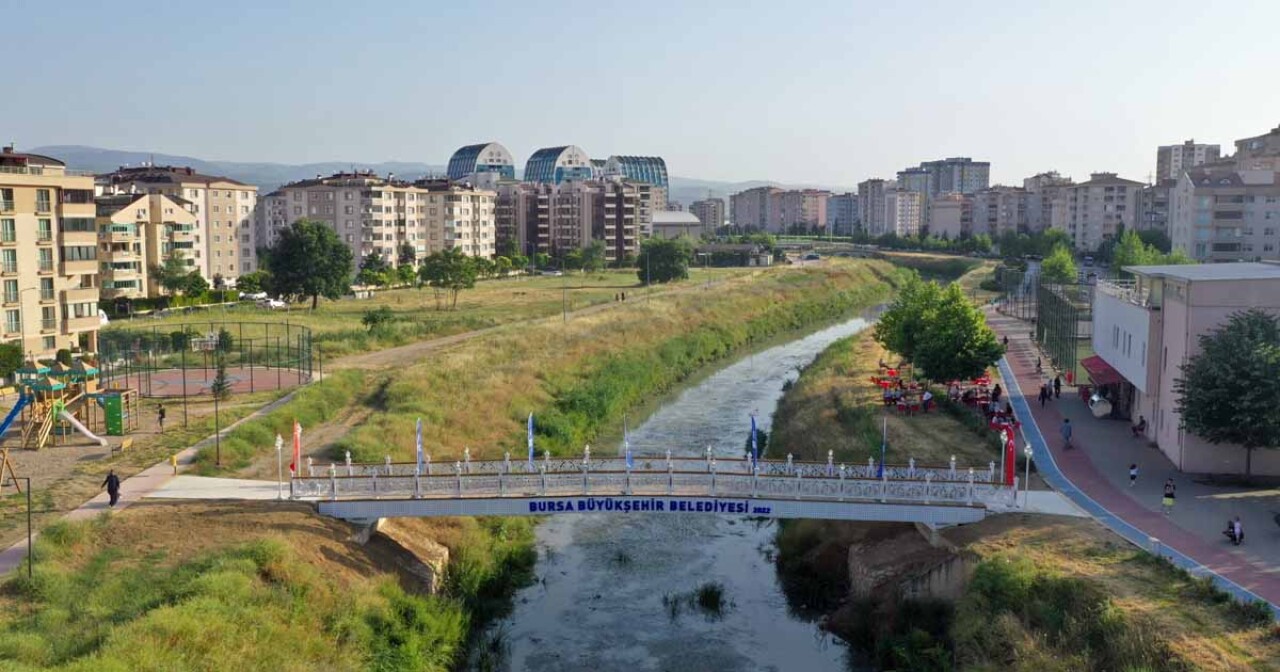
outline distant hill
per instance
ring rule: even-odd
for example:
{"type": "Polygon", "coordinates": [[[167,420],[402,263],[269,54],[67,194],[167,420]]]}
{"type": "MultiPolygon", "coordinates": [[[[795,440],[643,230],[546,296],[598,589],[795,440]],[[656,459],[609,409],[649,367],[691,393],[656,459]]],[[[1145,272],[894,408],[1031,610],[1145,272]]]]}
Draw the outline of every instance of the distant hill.
{"type": "MultiPolygon", "coordinates": [[[[72,169],[96,172],[110,172],[122,166],[137,166],[149,162],[159,165],[187,166],[206,174],[224,176],[257,186],[265,193],[287,183],[351,169],[371,170],[380,175],[394,173],[397,177],[410,180],[429,175],[443,175],[446,166],[414,162],[363,162],[341,161],[300,164],[260,162],[212,161],[193,157],[153,152],[119,150],[77,145],[48,145],[22,150],[54,157],[63,161],[72,169]]],[[[803,187],[813,185],[783,185],[773,182],[756,180],[740,182],[728,182],[671,176],[669,199],[686,205],[709,195],[727,199],[729,195],[750,188],[767,185],[803,187]]],[[[850,190],[846,188],[821,187],[839,191],[850,190]]]]}

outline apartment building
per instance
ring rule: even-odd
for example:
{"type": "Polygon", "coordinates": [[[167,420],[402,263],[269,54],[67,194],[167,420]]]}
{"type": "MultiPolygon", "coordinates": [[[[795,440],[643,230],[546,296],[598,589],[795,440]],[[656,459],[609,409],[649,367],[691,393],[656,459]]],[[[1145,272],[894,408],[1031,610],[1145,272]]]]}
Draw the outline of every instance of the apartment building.
{"type": "MultiPolygon", "coordinates": [[[[447,249],[459,249],[466,255],[491,259],[495,256],[497,238],[495,212],[496,192],[446,180],[419,180],[414,186],[426,192],[425,214],[426,230],[425,254],[429,255],[447,249]]],[[[422,214],[422,192],[418,192],[418,215],[422,214]]]]}
{"type": "MultiPolygon", "coordinates": [[[[1136,422],[1139,414],[1147,420],[1146,435],[1180,470],[1197,473],[1241,474],[1245,469],[1246,450],[1239,446],[1211,444],[1181,429],[1174,381],[1181,377],[1181,367],[1200,351],[1199,338],[1223,324],[1231,314],[1252,307],[1280,314],[1280,263],[1225,263],[1194,265],[1125,267],[1135,280],[1099,282],[1093,301],[1092,344],[1097,355],[1082,361],[1095,385],[1109,385],[1115,407],[1136,422]]],[[[1280,475],[1280,451],[1255,449],[1252,459],[1253,474],[1280,475]]]]}
{"type": "Polygon", "coordinates": [[[828,231],[834,235],[848,236],[853,234],[859,222],[858,197],[856,193],[851,192],[847,193],[831,195],[827,200],[827,218],[826,227],[828,231]]]}
{"type": "Polygon", "coordinates": [[[1078,184],[1061,186],[1053,204],[1053,227],[1065,231],[1072,240],[1075,249],[1086,252],[1096,250],[1103,241],[1114,238],[1121,225],[1127,228],[1134,228],[1138,217],[1138,195],[1144,185],[1139,182],[1120,178],[1114,173],[1101,172],[1091,174],[1090,180],[1078,184]]]}
{"type": "Polygon", "coordinates": [[[499,248],[530,256],[536,253],[557,254],[567,250],[583,248],[598,240],[605,242],[606,260],[611,264],[637,254],[643,220],[643,213],[652,185],[621,179],[605,180],[567,181],[560,184],[517,182],[499,184],[495,205],[499,248]]]}
{"type": "Polygon", "coordinates": [[[1023,179],[1023,188],[1027,193],[1027,224],[1028,232],[1032,233],[1044,231],[1052,227],[1053,215],[1053,204],[1058,198],[1062,188],[1074,184],[1071,178],[1062,176],[1055,171],[1049,171],[1023,179]]]}
{"type": "Polygon", "coordinates": [[[703,200],[695,201],[689,205],[689,212],[699,219],[708,233],[714,233],[725,225],[726,215],[726,205],[724,199],[710,197],[703,200]]]}
{"type": "MultiPolygon", "coordinates": [[[[984,234],[995,238],[1007,233],[1027,233],[1031,231],[1029,216],[1031,194],[1024,188],[997,185],[993,187],[975,192],[972,196],[972,231],[973,235],[984,234]]],[[[931,232],[934,230],[931,222],[931,232]]]]}
{"type": "Polygon", "coordinates": [[[919,192],[926,194],[926,200],[943,193],[973,193],[989,187],[990,163],[974,161],[967,157],[953,157],[941,160],[922,162],[918,167],[905,169],[896,175],[899,190],[919,192]]]}
{"type": "Polygon", "coordinates": [[[135,192],[161,194],[189,201],[191,212],[197,216],[194,245],[196,265],[205,279],[216,286],[221,281],[231,288],[239,275],[257,270],[255,213],[258,195],[258,188],[226,177],[205,175],[189,167],[157,166],[122,167],[111,173],[99,176],[98,187],[101,193],[135,192]]]}
{"type": "Polygon", "coordinates": [[[196,270],[195,245],[197,219],[188,202],[181,198],[157,194],[118,193],[97,196],[95,200],[98,247],[100,296],[105,300],[124,298],[131,299],[161,296],[165,293],[151,269],[163,265],[171,253],[182,257],[190,270],[196,270]]]}
{"type": "Polygon", "coordinates": [[[900,237],[918,235],[924,226],[925,208],[924,193],[896,189],[890,191],[886,191],[884,197],[884,224],[886,233],[893,233],[900,237]]]}
{"type": "Polygon", "coordinates": [[[930,203],[930,216],[929,233],[934,236],[943,237],[952,240],[974,233],[974,204],[976,196],[951,192],[934,197],[930,203]]]}
{"type": "Polygon", "coordinates": [[[67,170],[63,162],[47,156],[17,152],[10,146],[0,150],[0,297],[3,319],[0,323],[0,342],[19,342],[26,353],[39,357],[52,357],[60,348],[96,351],[99,326],[98,241],[95,224],[94,177],[67,170]]]}
{"type": "Polygon", "coordinates": [[[1163,179],[1156,183],[1142,188],[1139,194],[1138,215],[1136,219],[1136,229],[1141,230],[1155,230],[1169,233],[1169,200],[1172,190],[1177,184],[1177,179],[1163,179]]]}
{"type": "Polygon", "coordinates": [[[761,186],[730,195],[730,218],[733,225],[740,228],[764,231],[777,231],[781,220],[780,206],[781,202],[779,197],[784,190],[771,186],[761,186]]]}
{"type": "Polygon", "coordinates": [[[807,231],[817,228],[825,228],[827,223],[827,202],[830,195],[829,191],[811,189],[782,191],[778,196],[778,208],[779,220],[776,228],[781,231],[807,231]]]}
{"type": "Polygon", "coordinates": [[[858,210],[863,231],[872,236],[880,236],[886,232],[885,219],[885,196],[887,191],[896,189],[896,182],[873,178],[859,183],[857,188],[858,200],[858,210]]]}
{"type": "Polygon", "coordinates": [[[1219,145],[1199,144],[1190,139],[1181,144],[1175,145],[1159,146],[1157,152],[1157,163],[1155,180],[1159,182],[1164,180],[1175,179],[1185,170],[1208,163],[1212,163],[1218,161],[1221,155],[1221,149],[1219,145]]]}
{"type": "Polygon", "coordinates": [[[1275,171],[1280,170],[1280,125],[1265,134],[1242,139],[1235,142],[1236,152],[1230,159],[1235,165],[1238,170],[1252,171],[1257,170],[1266,170],[1275,171]]]}

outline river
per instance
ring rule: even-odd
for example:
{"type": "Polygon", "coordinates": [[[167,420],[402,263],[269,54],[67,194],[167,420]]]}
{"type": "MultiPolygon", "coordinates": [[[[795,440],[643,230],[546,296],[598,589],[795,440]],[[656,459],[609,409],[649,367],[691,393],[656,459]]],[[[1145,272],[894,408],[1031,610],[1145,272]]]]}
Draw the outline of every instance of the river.
{"type": "MultiPolygon", "coordinates": [[[[774,524],[727,516],[593,515],[552,517],[537,528],[538,582],[516,594],[513,614],[496,626],[507,643],[507,669],[552,672],[611,670],[678,672],[712,670],[847,670],[845,645],[808,622],[790,614],[772,563],[774,524]],[[721,583],[729,606],[718,619],[688,608],[674,617],[664,605],[664,597],[689,592],[710,580],[721,583]]],[[[709,444],[717,455],[742,457],[752,414],[756,412],[759,426],[767,429],[784,384],[833,342],[868,327],[868,320],[860,317],[747,356],[695,382],[660,406],[629,433],[635,454],[703,455],[709,444]]]]}

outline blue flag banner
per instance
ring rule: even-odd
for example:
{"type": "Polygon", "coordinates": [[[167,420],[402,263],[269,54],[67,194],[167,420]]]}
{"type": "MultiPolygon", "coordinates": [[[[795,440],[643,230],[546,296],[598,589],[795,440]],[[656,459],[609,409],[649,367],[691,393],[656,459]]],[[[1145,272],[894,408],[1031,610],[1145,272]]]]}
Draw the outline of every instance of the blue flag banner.
{"type": "Polygon", "coordinates": [[[418,417],[416,425],[416,453],[417,473],[421,474],[423,467],[423,457],[424,459],[422,432],[422,419],[418,417]]]}
{"type": "Polygon", "coordinates": [[[626,420],[624,416],[624,448],[626,465],[629,469],[634,467],[633,457],[630,445],[626,420]]]}
{"type": "Polygon", "coordinates": [[[755,415],[751,414],[751,432],[750,439],[753,465],[754,464],[758,463],[759,455],[758,456],[757,433],[757,428],[755,415]]]}
{"type": "Polygon", "coordinates": [[[528,417],[527,426],[528,463],[529,465],[533,465],[535,458],[534,435],[534,416],[531,412],[528,417]]]}

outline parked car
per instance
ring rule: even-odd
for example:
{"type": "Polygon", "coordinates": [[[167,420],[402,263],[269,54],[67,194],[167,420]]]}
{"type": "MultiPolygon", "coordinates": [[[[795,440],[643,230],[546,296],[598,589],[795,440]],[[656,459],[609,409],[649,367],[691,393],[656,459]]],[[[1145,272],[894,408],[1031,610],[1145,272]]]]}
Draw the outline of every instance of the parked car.
{"type": "Polygon", "coordinates": [[[260,308],[272,310],[286,309],[288,308],[288,304],[278,299],[268,298],[257,301],[256,305],[260,308]]]}
{"type": "Polygon", "coordinates": [[[554,269],[545,269],[538,272],[541,275],[546,276],[559,277],[563,275],[562,271],[554,269]]]}
{"type": "Polygon", "coordinates": [[[820,256],[815,253],[810,253],[806,255],[802,258],[806,261],[812,261],[819,260],[820,256]]]}
{"type": "Polygon", "coordinates": [[[241,298],[254,301],[259,301],[270,298],[266,291],[265,293],[261,291],[259,292],[243,294],[241,298]]]}

